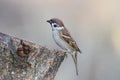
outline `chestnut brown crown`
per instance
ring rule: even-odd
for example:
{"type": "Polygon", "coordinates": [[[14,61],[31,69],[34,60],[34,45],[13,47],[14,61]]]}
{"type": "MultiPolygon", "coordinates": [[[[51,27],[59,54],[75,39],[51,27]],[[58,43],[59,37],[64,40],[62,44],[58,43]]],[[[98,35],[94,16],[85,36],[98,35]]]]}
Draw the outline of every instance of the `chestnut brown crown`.
{"type": "Polygon", "coordinates": [[[64,27],[64,26],[63,22],[59,19],[57,18],[53,18],[49,20],[46,21],[51,24],[53,23],[57,23],[59,26],[60,27],[64,27]]]}

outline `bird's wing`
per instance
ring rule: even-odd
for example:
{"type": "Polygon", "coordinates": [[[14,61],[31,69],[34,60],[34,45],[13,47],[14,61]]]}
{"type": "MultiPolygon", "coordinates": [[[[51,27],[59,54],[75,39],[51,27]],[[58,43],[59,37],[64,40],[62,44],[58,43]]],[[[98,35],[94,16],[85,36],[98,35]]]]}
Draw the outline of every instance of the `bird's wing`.
{"type": "Polygon", "coordinates": [[[73,38],[72,38],[70,34],[66,28],[64,28],[64,29],[60,31],[60,37],[64,40],[72,47],[76,50],[80,52],[81,54],[81,52],[73,38]]]}

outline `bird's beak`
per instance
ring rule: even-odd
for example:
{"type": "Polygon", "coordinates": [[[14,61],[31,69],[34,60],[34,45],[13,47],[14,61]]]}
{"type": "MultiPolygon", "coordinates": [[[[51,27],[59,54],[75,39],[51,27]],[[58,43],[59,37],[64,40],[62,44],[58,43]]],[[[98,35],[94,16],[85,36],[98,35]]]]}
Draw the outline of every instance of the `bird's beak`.
{"type": "Polygon", "coordinates": [[[47,20],[47,22],[51,24],[51,20],[47,20]]]}

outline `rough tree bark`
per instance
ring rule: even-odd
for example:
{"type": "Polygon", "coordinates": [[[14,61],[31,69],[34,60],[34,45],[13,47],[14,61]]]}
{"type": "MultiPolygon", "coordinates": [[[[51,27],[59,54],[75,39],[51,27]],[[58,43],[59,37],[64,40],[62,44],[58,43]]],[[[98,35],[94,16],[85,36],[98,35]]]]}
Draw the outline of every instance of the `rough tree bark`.
{"type": "Polygon", "coordinates": [[[54,78],[57,72],[60,65],[64,59],[66,54],[62,51],[58,50],[52,50],[40,45],[23,40],[18,38],[14,37],[1,33],[0,34],[0,80],[54,80],[54,78]]]}

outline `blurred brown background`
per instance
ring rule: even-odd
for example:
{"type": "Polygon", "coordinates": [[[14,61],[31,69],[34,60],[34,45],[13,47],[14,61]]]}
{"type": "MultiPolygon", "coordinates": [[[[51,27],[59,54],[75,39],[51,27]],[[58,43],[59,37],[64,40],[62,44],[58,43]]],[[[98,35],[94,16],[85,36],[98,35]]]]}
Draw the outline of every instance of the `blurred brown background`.
{"type": "Polygon", "coordinates": [[[60,49],[54,42],[51,35],[51,28],[49,24],[45,21],[47,20],[54,17],[61,18],[59,19],[63,20],[66,26],[71,33],[72,37],[75,39],[83,54],[79,54],[78,56],[78,60],[79,76],[77,76],[76,77],[74,64],[70,55],[68,58],[64,60],[55,78],[55,80],[120,80],[120,0],[0,0],[0,32],[1,32],[31,41],[39,44],[44,45],[52,49],[60,49]]]}

